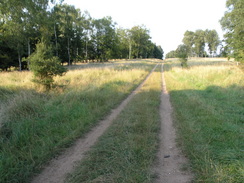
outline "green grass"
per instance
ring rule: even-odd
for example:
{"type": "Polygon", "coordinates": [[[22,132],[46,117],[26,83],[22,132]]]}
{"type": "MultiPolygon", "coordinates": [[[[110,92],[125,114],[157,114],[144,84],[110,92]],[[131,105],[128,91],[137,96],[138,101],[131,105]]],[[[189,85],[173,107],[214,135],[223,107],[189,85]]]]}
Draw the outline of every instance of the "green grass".
{"type": "Polygon", "coordinates": [[[19,182],[28,182],[33,174],[38,172],[48,160],[55,156],[75,139],[81,136],[86,132],[108,113],[111,109],[117,105],[142,81],[152,68],[154,64],[144,64],[133,66],[125,66],[122,64],[115,67],[107,68],[90,68],[73,70],[68,72],[65,76],[55,78],[56,87],[51,93],[44,93],[29,81],[32,77],[30,72],[26,72],[0,73],[1,77],[0,96],[1,101],[0,106],[1,125],[0,130],[0,182],[8,183],[19,182]]]}
{"type": "Polygon", "coordinates": [[[225,62],[213,63],[202,62],[198,61],[198,63],[189,61],[190,69],[182,69],[175,62],[167,63],[165,66],[166,71],[165,76],[167,84],[167,88],[170,93],[172,104],[174,108],[174,120],[179,133],[178,141],[183,145],[185,154],[189,157],[193,171],[196,175],[195,182],[206,182],[210,183],[215,182],[239,183],[243,182],[244,174],[244,140],[243,136],[244,132],[243,128],[244,120],[244,75],[242,71],[235,66],[226,64],[225,62]]]}
{"type": "Polygon", "coordinates": [[[68,177],[67,181],[71,183],[83,182],[130,183],[137,183],[150,182],[154,179],[151,171],[152,165],[155,159],[158,145],[158,135],[160,127],[159,111],[161,84],[160,66],[157,69],[142,88],[135,96],[109,128],[104,135],[102,135],[97,143],[87,154],[84,160],[77,166],[75,171],[68,177]]]}

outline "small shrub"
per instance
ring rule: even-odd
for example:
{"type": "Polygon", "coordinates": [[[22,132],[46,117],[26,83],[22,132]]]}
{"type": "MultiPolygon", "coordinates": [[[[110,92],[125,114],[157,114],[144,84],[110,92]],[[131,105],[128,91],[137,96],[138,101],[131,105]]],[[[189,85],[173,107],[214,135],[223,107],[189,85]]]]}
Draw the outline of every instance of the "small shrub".
{"type": "Polygon", "coordinates": [[[58,57],[54,56],[53,55],[51,47],[48,46],[43,43],[38,43],[36,46],[36,51],[31,55],[29,59],[30,61],[30,68],[34,73],[34,77],[35,77],[33,81],[42,85],[43,85],[49,90],[54,81],[53,77],[58,75],[62,76],[66,71],[66,69],[62,66],[60,61],[58,57]]]}

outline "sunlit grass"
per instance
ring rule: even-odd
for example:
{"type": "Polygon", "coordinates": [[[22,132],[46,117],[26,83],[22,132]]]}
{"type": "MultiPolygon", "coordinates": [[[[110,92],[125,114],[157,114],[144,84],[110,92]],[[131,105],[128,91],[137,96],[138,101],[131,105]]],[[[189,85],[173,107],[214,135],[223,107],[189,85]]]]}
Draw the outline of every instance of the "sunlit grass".
{"type": "Polygon", "coordinates": [[[183,144],[184,150],[191,162],[192,168],[196,175],[196,182],[243,182],[244,163],[243,148],[244,150],[243,142],[244,102],[244,74],[238,67],[226,64],[209,62],[207,63],[199,64],[189,62],[190,67],[187,69],[181,69],[178,64],[173,62],[165,65],[166,72],[165,76],[172,103],[174,108],[174,118],[179,134],[179,143],[183,144]]]}
{"type": "Polygon", "coordinates": [[[156,156],[158,144],[158,135],[160,127],[159,110],[161,87],[161,78],[160,67],[158,67],[138,93],[134,97],[111,126],[99,140],[97,144],[88,152],[86,157],[69,177],[68,182],[76,183],[81,182],[118,182],[122,183],[147,182],[152,182],[153,178],[151,169],[156,156]]]}
{"type": "Polygon", "coordinates": [[[38,172],[45,162],[46,162],[75,139],[81,136],[93,126],[113,108],[117,105],[142,81],[152,68],[154,64],[144,64],[133,66],[121,65],[108,68],[91,68],[81,69],[77,67],[77,70],[68,71],[65,76],[55,78],[55,85],[51,92],[45,93],[30,81],[33,78],[31,72],[1,73],[0,99],[1,97],[0,108],[1,123],[0,132],[0,182],[26,182],[30,179],[34,172],[38,172]]]}
{"type": "Polygon", "coordinates": [[[31,73],[27,71],[20,72],[16,71],[12,71],[14,72],[0,72],[0,87],[12,88],[19,88],[23,87],[29,89],[34,88],[34,85],[31,81],[32,77],[32,74],[31,73]]]}

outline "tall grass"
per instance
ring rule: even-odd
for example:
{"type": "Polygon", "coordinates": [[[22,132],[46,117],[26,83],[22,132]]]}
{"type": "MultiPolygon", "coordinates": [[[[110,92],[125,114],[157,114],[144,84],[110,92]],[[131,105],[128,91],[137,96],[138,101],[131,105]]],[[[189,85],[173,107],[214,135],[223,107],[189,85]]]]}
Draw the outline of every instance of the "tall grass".
{"type": "Polygon", "coordinates": [[[186,154],[188,155],[191,162],[192,168],[196,175],[196,182],[232,182],[234,183],[243,182],[244,174],[244,159],[243,154],[244,146],[243,142],[244,102],[244,74],[238,67],[211,62],[212,65],[190,62],[188,63],[191,65],[189,69],[181,69],[178,64],[172,63],[165,64],[166,71],[165,76],[168,90],[169,90],[172,104],[174,108],[174,118],[179,134],[179,143],[182,143],[186,154]]]}
{"type": "Polygon", "coordinates": [[[69,177],[67,181],[72,183],[83,182],[95,182],[118,183],[137,183],[150,182],[154,179],[151,170],[152,164],[155,159],[158,145],[158,135],[160,124],[159,114],[158,111],[160,102],[161,82],[160,66],[158,69],[151,76],[142,88],[134,97],[132,100],[113,123],[111,126],[99,140],[87,155],[86,157],[69,177]]]}
{"type": "Polygon", "coordinates": [[[70,71],[63,77],[59,77],[55,78],[55,84],[56,88],[51,92],[47,93],[42,93],[35,85],[31,85],[29,81],[32,77],[29,72],[17,73],[1,73],[2,82],[0,88],[0,96],[1,100],[0,105],[1,122],[0,133],[0,182],[28,182],[33,174],[39,171],[46,162],[68,145],[76,138],[81,136],[93,126],[132,91],[145,77],[149,72],[154,64],[140,64],[142,65],[130,66],[120,65],[115,67],[107,68],[95,68],[79,69],[70,71]]]}

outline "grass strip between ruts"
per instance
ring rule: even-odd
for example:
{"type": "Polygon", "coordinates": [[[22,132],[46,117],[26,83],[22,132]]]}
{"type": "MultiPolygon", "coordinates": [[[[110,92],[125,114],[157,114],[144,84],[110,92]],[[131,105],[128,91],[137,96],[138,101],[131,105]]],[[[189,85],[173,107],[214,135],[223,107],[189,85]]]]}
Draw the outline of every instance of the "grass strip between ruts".
{"type": "Polygon", "coordinates": [[[152,164],[155,159],[158,145],[158,135],[160,128],[159,106],[160,104],[161,80],[160,66],[155,71],[149,78],[141,89],[134,97],[132,100],[121,113],[111,126],[88,153],[83,161],[77,166],[75,171],[66,179],[71,183],[84,182],[104,182],[133,183],[137,182],[139,183],[152,181],[153,177],[151,170],[152,164]]]}

